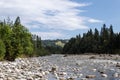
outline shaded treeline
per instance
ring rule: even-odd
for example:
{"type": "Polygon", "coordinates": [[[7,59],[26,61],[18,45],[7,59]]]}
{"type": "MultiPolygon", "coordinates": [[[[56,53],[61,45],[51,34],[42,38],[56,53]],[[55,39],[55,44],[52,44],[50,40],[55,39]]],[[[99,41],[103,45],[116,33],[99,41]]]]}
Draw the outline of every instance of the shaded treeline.
{"type": "Polygon", "coordinates": [[[120,55],[120,33],[115,33],[113,30],[113,28],[111,24],[109,28],[107,28],[105,24],[104,24],[100,31],[98,31],[95,27],[95,29],[93,32],[91,28],[86,34],[85,32],[81,38],[81,35],[77,35],[75,38],[71,38],[68,43],[64,46],[63,51],[64,54],[75,54],[90,53],[107,53],[112,54],[119,53],[120,55]]]}

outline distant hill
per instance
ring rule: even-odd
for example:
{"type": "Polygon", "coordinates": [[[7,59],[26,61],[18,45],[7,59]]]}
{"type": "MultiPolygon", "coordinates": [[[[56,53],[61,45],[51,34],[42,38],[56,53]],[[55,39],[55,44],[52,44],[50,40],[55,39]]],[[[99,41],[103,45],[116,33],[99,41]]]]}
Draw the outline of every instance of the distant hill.
{"type": "Polygon", "coordinates": [[[47,52],[50,54],[61,54],[62,52],[62,50],[64,46],[68,41],[69,40],[64,40],[59,39],[55,40],[42,40],[42,44],[47,52]]]}
{"type": "Polygon", "coordinates": [[[57,47],[58,46],[63,48],[64,46],[68,41],[69,40],[56,39],[58,40],[42,40],[42,44],[44,47],[48,46],[57,47]]]}

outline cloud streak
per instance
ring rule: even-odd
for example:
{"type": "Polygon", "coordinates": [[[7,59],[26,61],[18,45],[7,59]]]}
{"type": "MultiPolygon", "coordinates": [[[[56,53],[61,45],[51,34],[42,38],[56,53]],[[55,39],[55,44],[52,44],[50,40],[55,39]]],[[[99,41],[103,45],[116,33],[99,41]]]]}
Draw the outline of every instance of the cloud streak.
{"type": "Polygon", "coordinates": [[[58,38],[65,36],[60,33],[56,32],[32,32],[32,34],[36,35],[41,36],[42,40],[49,39],[60,39],[58,38]]]}
{"type": "Polygon", "coordinates": [[[103,21],[101,20],[94,19],[90,18],[92,19],[88,19],[88,22],[93,23],[103,23],[103,21]]]}

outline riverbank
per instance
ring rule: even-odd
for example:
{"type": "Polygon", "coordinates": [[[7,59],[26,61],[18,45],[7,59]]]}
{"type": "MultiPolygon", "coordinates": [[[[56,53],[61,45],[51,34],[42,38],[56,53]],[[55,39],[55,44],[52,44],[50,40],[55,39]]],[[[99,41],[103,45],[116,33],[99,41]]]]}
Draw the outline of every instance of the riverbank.
{"type": "Polygon", "coordinates": [[[26,58],[19,58],[14,61],[15,62],[1,61],[0,64],[0,80],[120,80],[120,55],[109,55],[105,54],[97,55],[87,55],[89,54],[83,55],[64,55],[57,54],[53,55],[40,57],[26,58]]]}

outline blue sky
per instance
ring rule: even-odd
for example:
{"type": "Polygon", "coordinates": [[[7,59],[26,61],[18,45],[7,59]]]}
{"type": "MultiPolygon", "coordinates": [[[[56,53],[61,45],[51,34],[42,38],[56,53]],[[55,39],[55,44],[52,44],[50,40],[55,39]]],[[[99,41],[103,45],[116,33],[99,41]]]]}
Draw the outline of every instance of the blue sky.
{"type": "Polygon", "coordinates": [[[5,18],[10,17],[13,21],[18,16],[20,16],[23,26],[24,25],[29,29],[32,34],[36,34],[40,36],[41,36],[42,39],[68,39],[75,36],[80,33],[82,36],[82,33],[87,32],[87,30],[97,28],[100,30],[100,29],[104,23],[108,26],[112,24],[115,32],[120,32],[120,27],[119,29],[120,23],[120,9],[119,11],[120,5],[120,0],[0,0],[0,20],[7,19],[5,18]]]}

